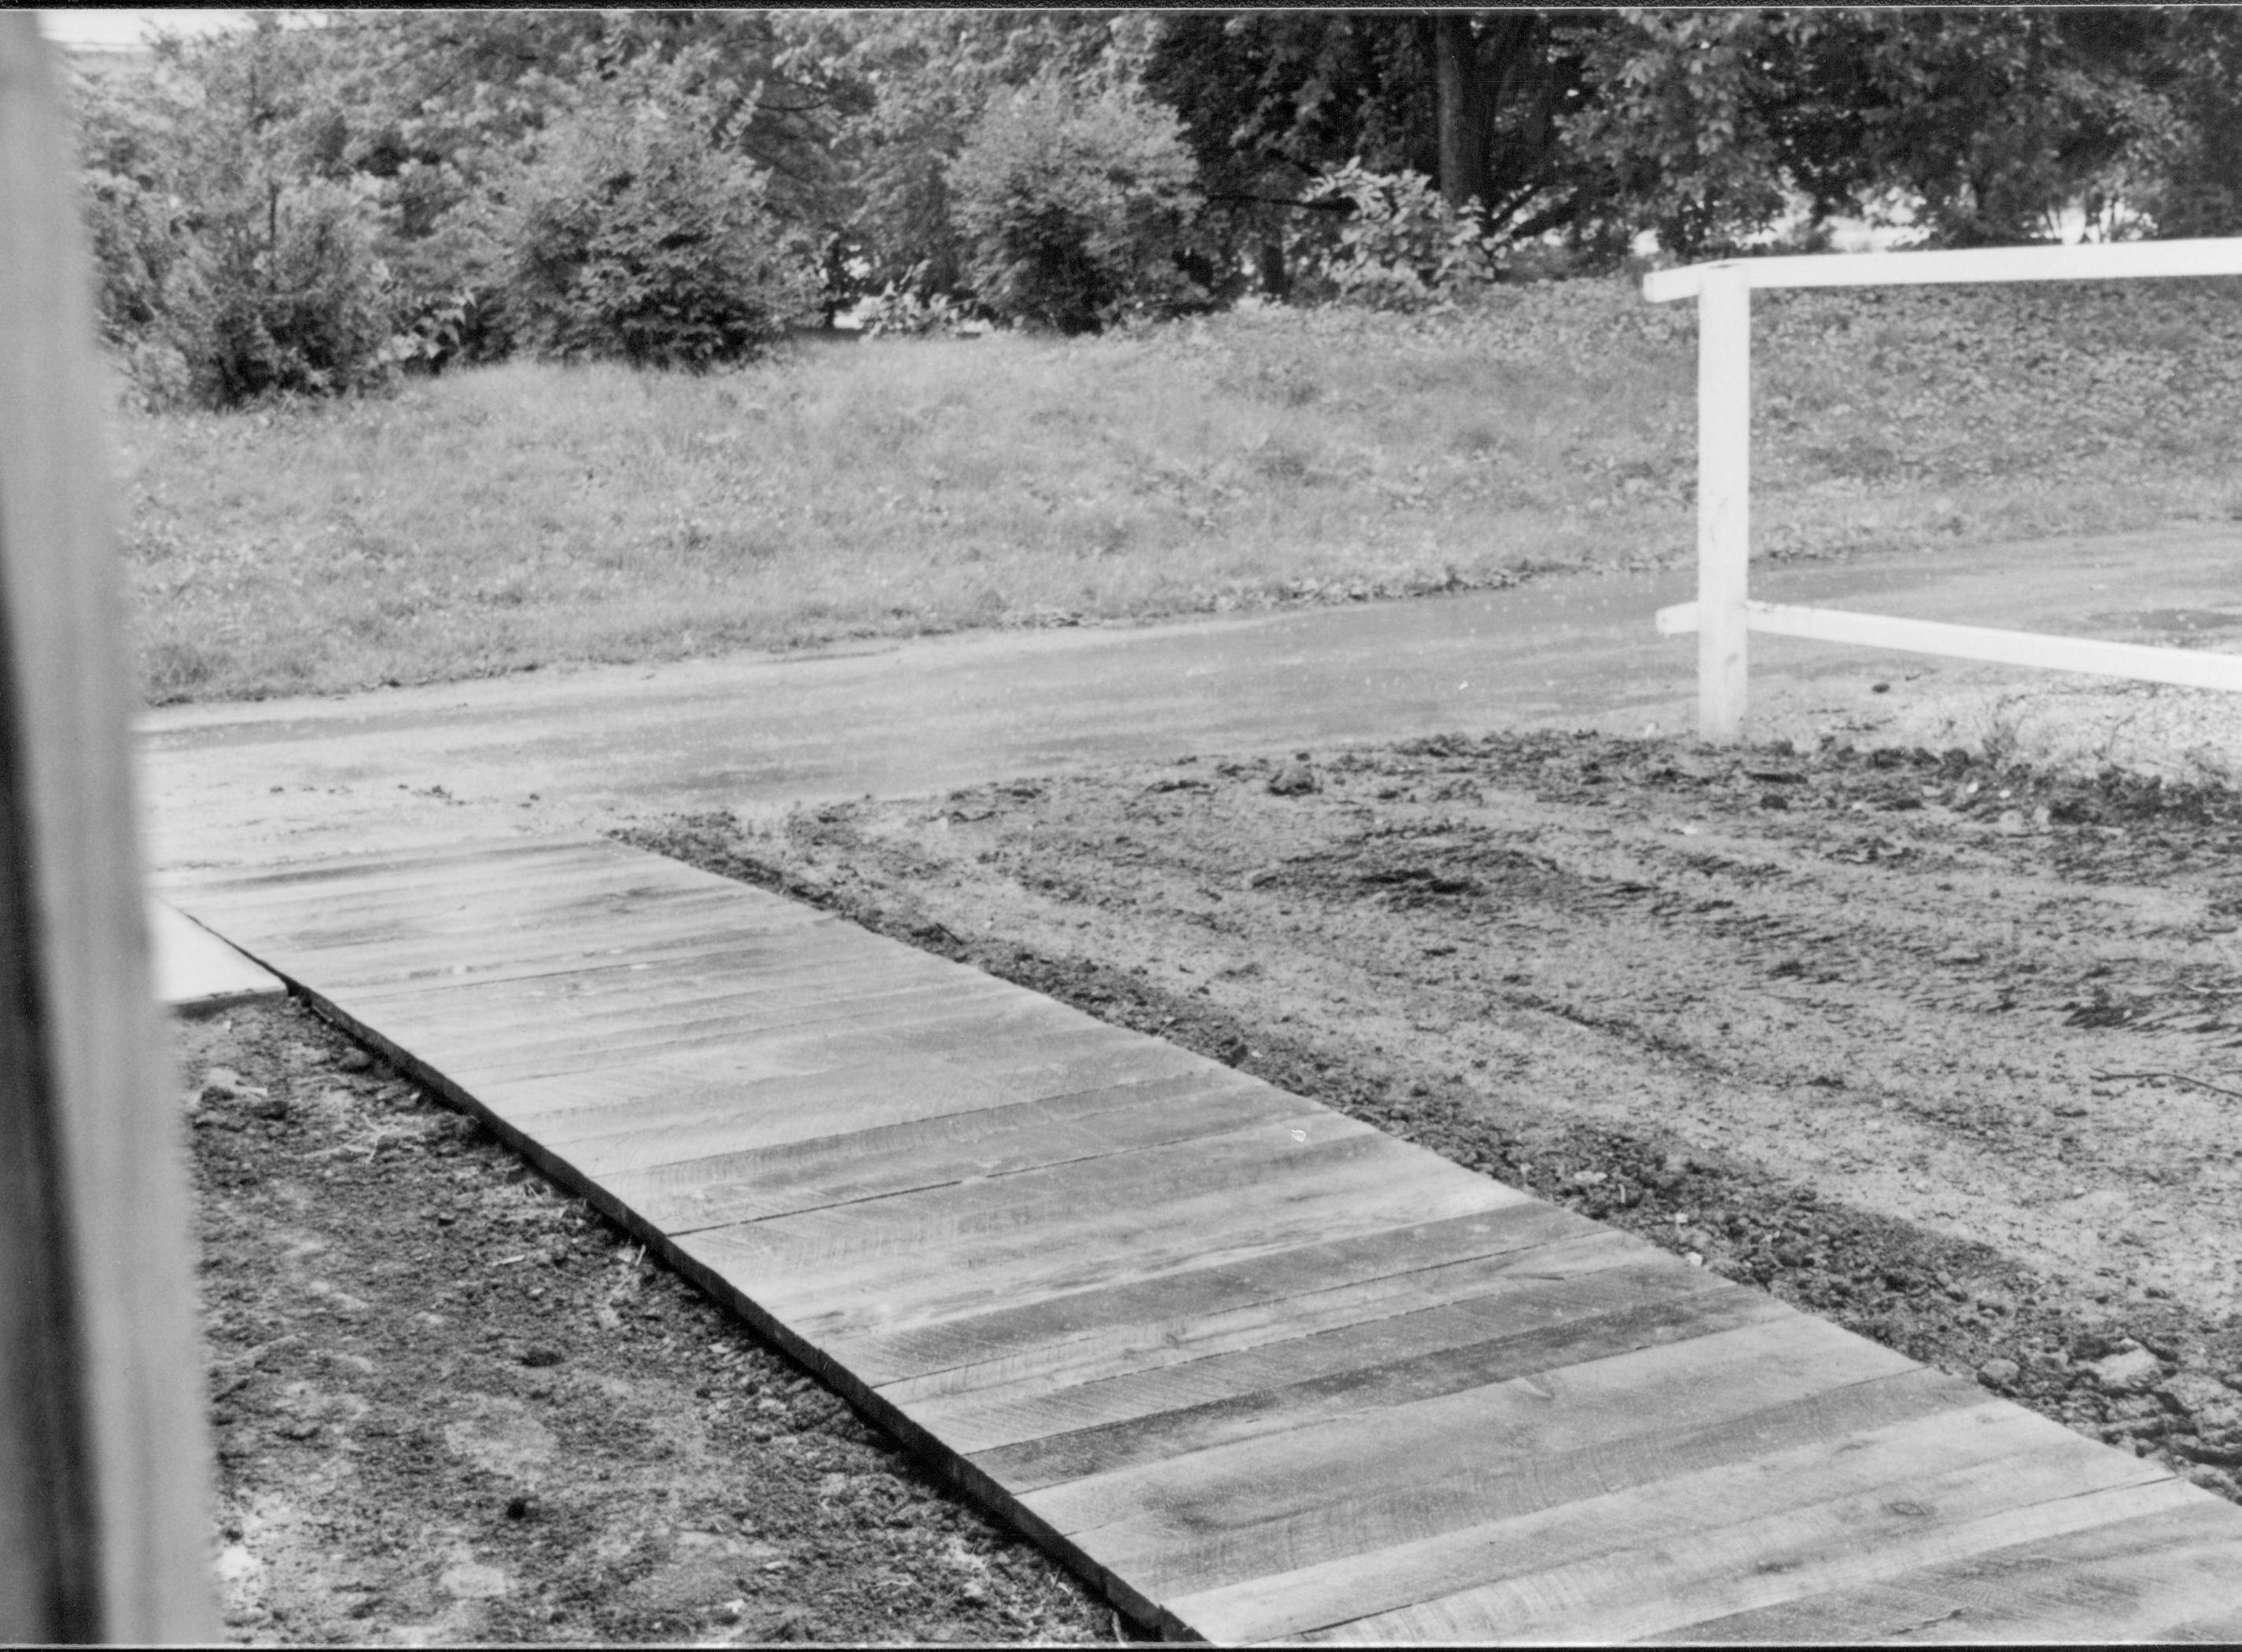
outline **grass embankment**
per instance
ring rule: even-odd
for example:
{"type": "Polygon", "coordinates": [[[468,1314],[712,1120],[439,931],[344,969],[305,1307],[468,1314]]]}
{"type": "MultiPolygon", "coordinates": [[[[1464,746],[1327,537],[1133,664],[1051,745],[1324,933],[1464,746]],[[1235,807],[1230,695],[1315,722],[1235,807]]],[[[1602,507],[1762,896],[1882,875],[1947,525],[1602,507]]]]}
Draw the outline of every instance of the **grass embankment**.
{"type": "MultiPolygon", "coordinates": [[[[1694,542],[1694,306],[1645,305],[1630,282],[1582,282],[1500,291],[1466,313],[1411,319],[1346,312],[1255,311],[1091,341],[1017,338],[813,346],[756,367],[699,378],[518,363],[413,383],[393,398],[225,415],[124,416],[127,547],[150,701],[232,698],[468,677],[550,663],[632,661],[979,626],[1144,617],[1500,583],[1537,569],[1637,566],[1686,558],[1694,542]]],[[[2242,513],[2242,282],[1762,293],[1756,303],[1755,540],[1763,555],[1807,556],[1914,544],[2104,531],[2242,513]]]]}

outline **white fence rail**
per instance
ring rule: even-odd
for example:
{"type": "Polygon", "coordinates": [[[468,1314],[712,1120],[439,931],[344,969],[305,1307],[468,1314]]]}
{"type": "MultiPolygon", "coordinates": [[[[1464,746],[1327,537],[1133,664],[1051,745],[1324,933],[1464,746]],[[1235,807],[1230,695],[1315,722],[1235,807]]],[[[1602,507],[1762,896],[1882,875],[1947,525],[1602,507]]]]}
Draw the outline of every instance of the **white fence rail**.
{"type": "Polygon", "coordinates": [[[1698,635],[1700,734],[1708,742],[1732,742],[1742,737],[1748,703],[1748,635],[1755,631],[1999,662],[2242,691],[2242,657],[1755,602],[1749,599],[1750,292],[1755,288],[2102,279],[2242,274],[2242,238],[2215,239],[1775,258],[1724,261],[1655,272],[1644,279],[1644,296],[1654,303],[1696,297],[1699,306],[1699,580],[1697,601],[1660,611],[1660,631],[1698,635]]]}

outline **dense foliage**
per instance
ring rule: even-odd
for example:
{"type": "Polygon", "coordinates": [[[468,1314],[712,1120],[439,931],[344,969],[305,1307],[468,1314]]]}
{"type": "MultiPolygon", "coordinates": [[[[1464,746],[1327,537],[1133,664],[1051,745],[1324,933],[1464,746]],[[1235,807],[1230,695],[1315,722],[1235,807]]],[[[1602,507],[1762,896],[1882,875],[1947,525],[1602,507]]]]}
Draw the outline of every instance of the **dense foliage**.
{"type": "Polygon", "coordinates": [[[2010,242],[2057,235],[2189,236],[2242,232],[2242,12],[2219,8],[1445,11],[519,11],[257,14],[246,30],[160,43],[149,60],[80,77],[77,102],[103,326],[146,397],[226,406],[272,393],[341,392],[517,351],[692,366],[753,356],[793,327],[856,306],[888,330],[950,330],[969,318],[1077,331],[1262,295],[1412,308],[1491,281],[1609,269],[1632,253],[1676,259],[1824,243],[1841,218],[1903,225],[1928,244],[2010,242]]]}
{"type": "Polygon", "coordinates": [[[1131,310],[1173,308],[1191,289],[1178,260],[1197,201],[1191,164],[1170,113],[1120,91],[1090,97],[1055,76],[991,100],[950,169],[957,223],[970,242],[966,275],[982,300],[999,316],[1075,333],[1091,331],[1131,310]]]}
{"type": "Polygon", "coordinates": [[[575,106],[537,135],[531,160],[513,185],[506,290],[518,337],[544,354],[622,358],[636,365],[696,366],[754,357],[816,300],[815,262],[803,239],[767,208],[767,174],[728,139],[730,119],[709,91],[695,88],[688,66],[642,60],[586,90],[575,106]]]}

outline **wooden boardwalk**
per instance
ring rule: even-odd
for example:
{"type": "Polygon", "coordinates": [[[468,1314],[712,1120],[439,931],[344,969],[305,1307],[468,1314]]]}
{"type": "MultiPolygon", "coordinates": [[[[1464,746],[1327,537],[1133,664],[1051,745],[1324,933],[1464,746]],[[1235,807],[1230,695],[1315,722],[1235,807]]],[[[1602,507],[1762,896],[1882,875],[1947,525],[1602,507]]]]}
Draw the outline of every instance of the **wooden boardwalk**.
{"type": "Polygon", "coordinates": [[[2242,1508],[1959,1380],[1268,1084],[775,897],[611,843],[509,842],[440,854],[167,876],[164,892],[610,1213],[1145,1623],[1218,1641],[2242,1639],[2242,1508]]]}

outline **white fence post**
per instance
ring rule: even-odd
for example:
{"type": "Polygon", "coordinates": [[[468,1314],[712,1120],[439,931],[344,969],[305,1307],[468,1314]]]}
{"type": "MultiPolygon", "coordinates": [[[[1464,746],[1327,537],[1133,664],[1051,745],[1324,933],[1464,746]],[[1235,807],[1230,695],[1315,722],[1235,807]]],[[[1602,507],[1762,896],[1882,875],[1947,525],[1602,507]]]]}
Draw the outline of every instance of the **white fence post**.
{"type": "Polygon", "coordinates": [[[1699,581],[1697,607],[1700,735],[1707,742],[1732,743],[1742,739],[1747,708],[1748,655],[1747,596],[1749,545],[1750,290],[1743,270],[1717,266],[1706,271],[1699,297],[1698,420],[1699,424],[1698,535],[1699,581]]]}
{"type": "Polygon", "coordinates": [[[1708,743],[1730,743],[1742,739],[1747,713],[1748,633],[1752,630],[1945,655],[2242,692],[2242,655],[2204,653],[1749,602],[1750,288],[2242,276],[2242,237],[2191,240],[1768,258],[1654,271],[1643,279],[1643,294],[1652,303],[1699,300],[1699,581],[1697,600],[1659,610],[1655,621],[1661,634],[1699,633],[1700,734],[1708,743]]]}

